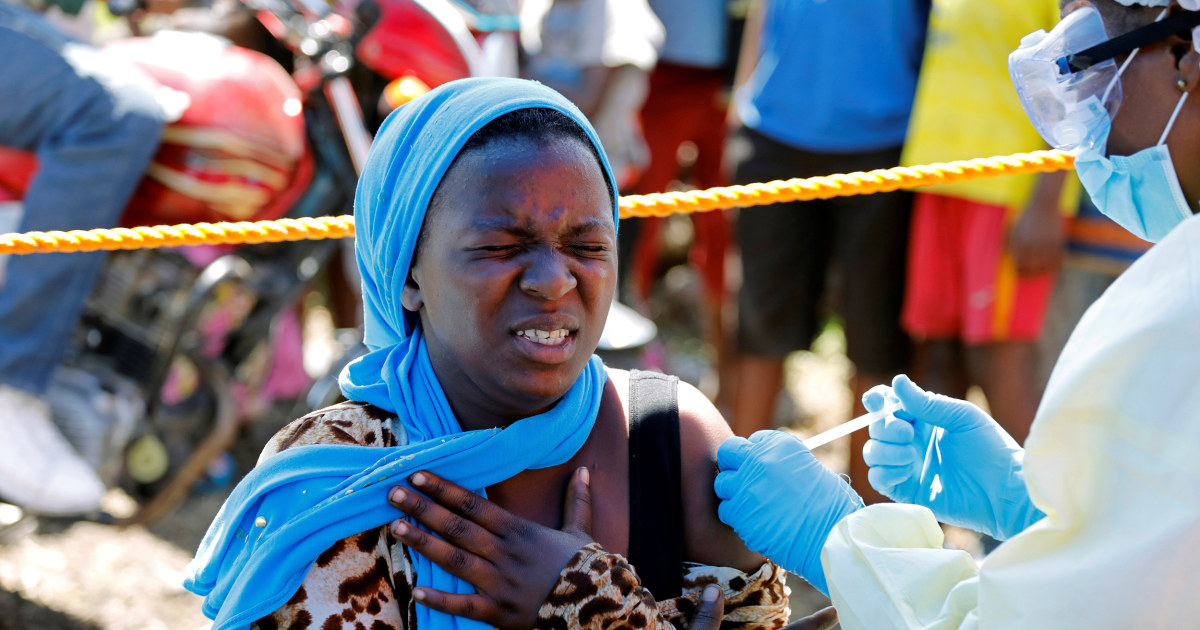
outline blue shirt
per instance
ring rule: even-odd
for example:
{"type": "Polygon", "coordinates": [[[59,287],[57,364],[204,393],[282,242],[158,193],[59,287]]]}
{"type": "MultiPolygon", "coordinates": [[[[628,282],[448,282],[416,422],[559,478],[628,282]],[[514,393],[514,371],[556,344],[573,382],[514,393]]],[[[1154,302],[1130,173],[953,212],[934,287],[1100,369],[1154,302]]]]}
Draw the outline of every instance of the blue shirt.
{"type": "Polygon", "coordinates": [[[929,3],[921,0],[768,0],[756,69],[736,98],[739,116],[747,126],[784,144],[816,152],[848,153],[877,150],[903,145],[923,50],[929,3]]]}
{"type": "Polygon", "coordinates": [[[659,55],[660,60],[681,65],[706,68],[720,68],[726,59],[727,17],[726,0],[650,0],[649,5],[664,26],[666,37],[659,55]]]}

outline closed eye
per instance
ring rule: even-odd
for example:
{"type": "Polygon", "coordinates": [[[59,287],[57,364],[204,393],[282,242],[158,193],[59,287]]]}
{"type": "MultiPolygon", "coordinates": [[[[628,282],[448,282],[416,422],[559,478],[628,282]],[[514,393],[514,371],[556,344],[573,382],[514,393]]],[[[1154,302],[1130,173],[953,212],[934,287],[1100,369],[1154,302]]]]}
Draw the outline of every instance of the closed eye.
{"type": "Polygon", "coordinates": [[[518,255],[523,249],[520,244],[512,243],[508,244],[484,245],[469,248],[467,251],[475,257],[482,259],[506,259],[518,255]]]}
{"type": "Polygon", "coordinates": [[[604,259],[610,257],[611,245],[603,242],[588,242],[586,243],[571,243],[567,245],[567,250],[577,257],[591,259],[604,259]]]}

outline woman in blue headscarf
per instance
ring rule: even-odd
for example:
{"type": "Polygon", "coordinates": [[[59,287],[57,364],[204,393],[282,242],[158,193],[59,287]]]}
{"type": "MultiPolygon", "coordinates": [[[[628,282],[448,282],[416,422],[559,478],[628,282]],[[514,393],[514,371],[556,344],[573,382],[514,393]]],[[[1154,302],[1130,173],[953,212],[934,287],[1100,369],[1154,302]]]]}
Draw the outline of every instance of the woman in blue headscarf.
{"type": "MultiPolygon", "coordinates": [[[[204,609],[218,630],[248,626],[446,628],[475,623],[440,611],[430,594],[473,594],[462,567],[420,554],[411,545],[416,527],[387,527],[404,513],[388,503],[388,491],[443,479],[484,495],[524,524],[509,554],[526,562],[505,579],[539,588],[546,621],[573,624],[634,618],[651,627],[695,610],[704,583],[724,585],[726,610],[739,609],[748,627],[776,627],[788,617],[782,570],[749,551],[717,517],[712,485],[716,447],[731,433],[720,415],[698,391],[677,381],[608,370],[594,353],[615,288],[617,198],[611,173],[592,127],[571,103],[538,83],[513,79],[468,79],[444,85],[393,113],[379,131],[358,186],[355,205],[357,257],[363,280],[366,355],[347,367],[340,384],[349,402],[316,412],[285,427],[266,447],[258,467],[241,482],[217,516],[189,569],[187,588],[206,597],[204,609]],[[567,484],[600,515],[590,533],[577,509],[560,532],[567,484]],[[659,606],[640,587],[639,574],[663,574],[659,606]],[[576,589],[582,576],[594,581],[596,589],[576,589]],[[666,493],[644,492],[669,478],[666,493]],[[636,573],[616,554],[630,554],[636,573]],[[675,462],[655,473],[655,462],[675,462]]],[[[530,627],[534,618],[456,610],[499,626],[530,627]]]]}

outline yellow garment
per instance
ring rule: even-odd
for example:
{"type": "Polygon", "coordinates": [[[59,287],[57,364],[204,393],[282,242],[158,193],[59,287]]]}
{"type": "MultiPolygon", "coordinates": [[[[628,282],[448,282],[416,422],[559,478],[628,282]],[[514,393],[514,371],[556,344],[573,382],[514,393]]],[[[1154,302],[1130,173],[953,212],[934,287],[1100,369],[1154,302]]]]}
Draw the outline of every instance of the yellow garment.
{"type": "Polygon", "coordinates": [[[941,532],[927,508],[905,505],[877,505],[852,514],[839,523],[826,542],[821,559],[843,628],[965,628],[1021,630],[1060,629],[1195,628],[1200,621],[1200,355],[1200,218],[1186,221],[1132,265],[1088,311],[1071,337],[1054,370],[1026,444],[1025,472],[1031,499],[1047,516],[1000,546],[978,566],[965,552],[941,549],[941,532]]]}
{"type": "MultiPolygon", "coordinates": [[[[1058,0],[933,0],[925,52],[901,163],[908,166],[1041,149],[1047,146],[1026,118],[1008,73],[1007,58],[1026,34],[1041,29],[1050,30],[1059,20],[1058,0]]],[[[1024,175],[926,187],[921,192],[933,192],[1021,210],[1031,195],[1037,175],[1024,175]]]]}

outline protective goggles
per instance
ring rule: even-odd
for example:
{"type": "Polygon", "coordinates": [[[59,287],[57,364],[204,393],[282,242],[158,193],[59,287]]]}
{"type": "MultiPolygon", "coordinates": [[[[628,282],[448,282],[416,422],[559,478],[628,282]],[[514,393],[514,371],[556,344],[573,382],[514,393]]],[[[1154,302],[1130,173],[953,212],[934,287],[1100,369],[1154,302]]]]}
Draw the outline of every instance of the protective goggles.
{"type": "Polygon", "coordinates": [[[1048,33],[1041,29],[1024,37],[1018,49],[1009,55],[1009,71],[1027,116],[1047,143],[1056,148],[1070,150],[1098,141],[1095,132],[1115,116],[1122,99],[1119,75],[1140,48],[1178,33],[1190,36],[1190,30],[1200,24],[1200,12],[1177,12],[1169,16],[1165,10],[1155,22],[1113,39],[1108,38],[1100,13],[1090,3],[1080,2],[1048,33]],[[1114,58],[1130,55],[1119,69],[1114,58]]]}

